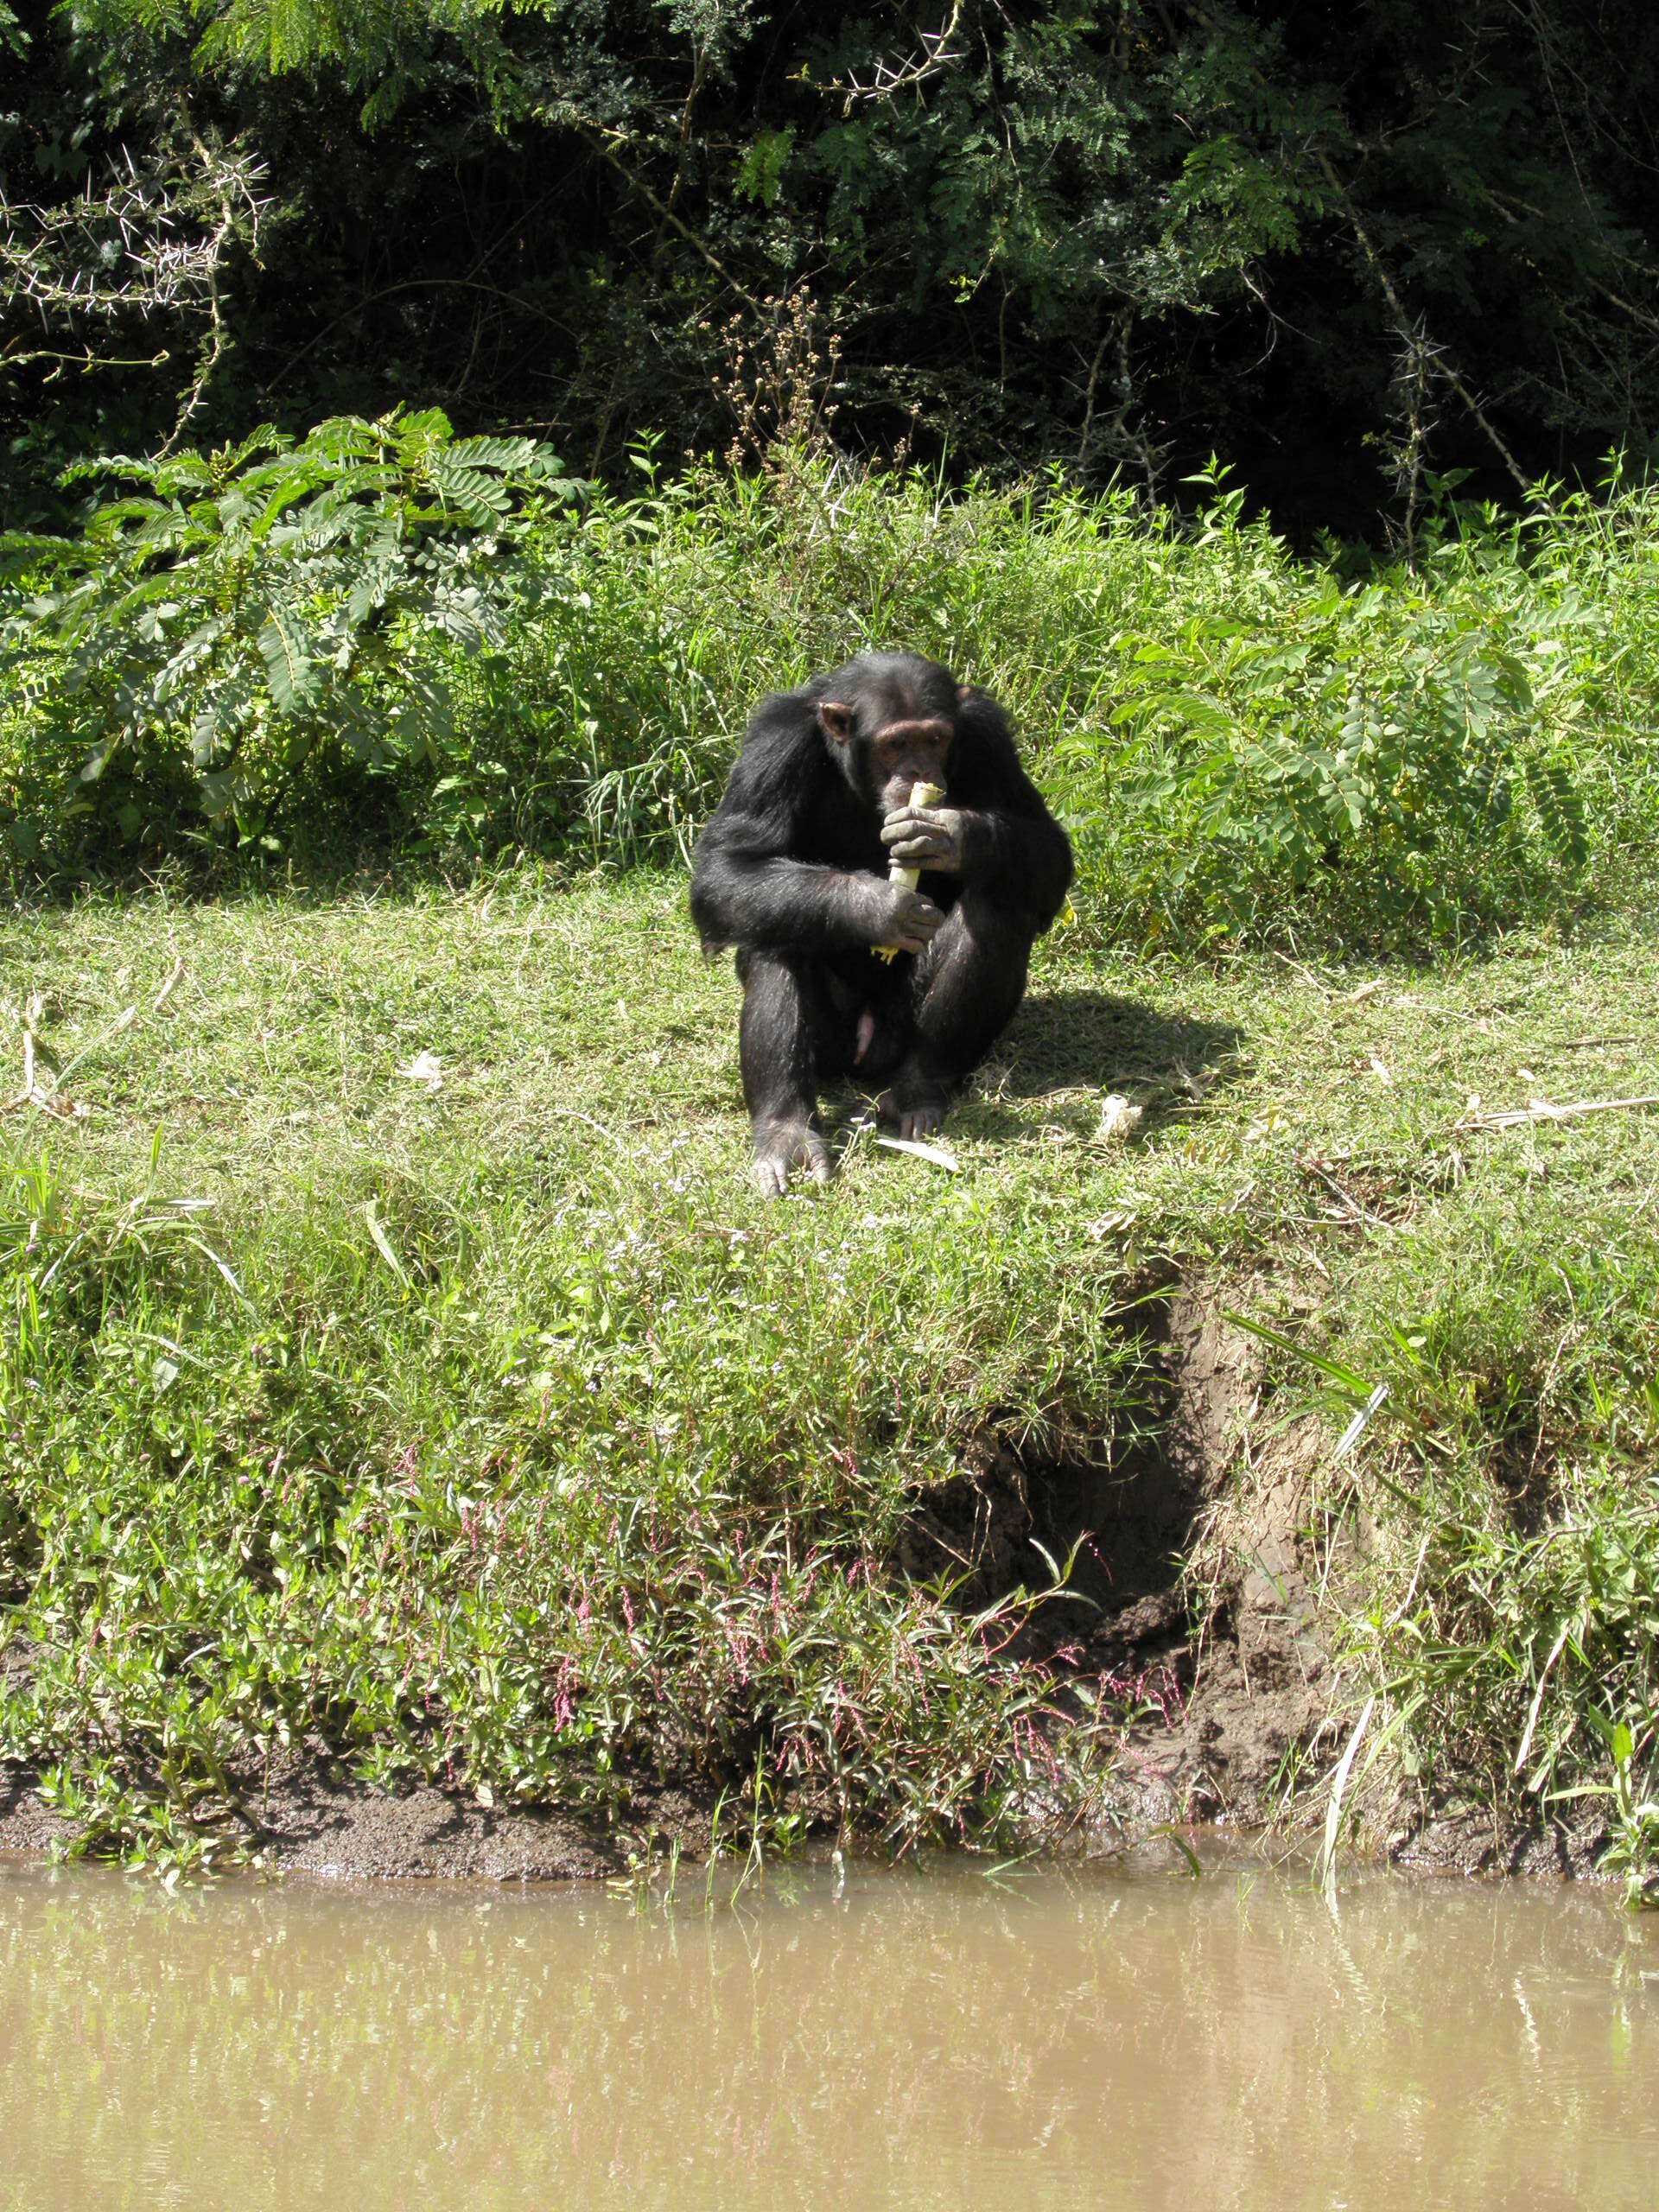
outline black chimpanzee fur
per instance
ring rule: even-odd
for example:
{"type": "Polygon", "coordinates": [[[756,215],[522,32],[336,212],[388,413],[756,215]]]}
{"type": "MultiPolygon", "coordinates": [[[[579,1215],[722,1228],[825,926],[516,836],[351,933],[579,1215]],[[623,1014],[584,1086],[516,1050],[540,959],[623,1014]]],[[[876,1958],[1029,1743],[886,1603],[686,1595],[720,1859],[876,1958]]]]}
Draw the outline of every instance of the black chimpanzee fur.
{"type": "Polygon", "coordinates": [[[741,1069],[762,1189],[780,1194],[792,1166],[827,1180],[831,1161],[815,1112],[820,1083],[849,1074],[875,1090],[881,1117],[912,1138],[939,1128],[951,1092],[1007,1023],[1023,995],[1031,946],[1060,912],[1073,872],[1069,841],[1021,767],[1005,715],[994,700],[918,654],[868,654],[758,707],[720,805],[696,849],[690,893],[692,914],[707,950],[734,944],[745,993],[741,1029],[741,1069]],[[945,800],[919,813],[906,804],[917,780],[944,786],[945,800]],[[888,882],[889,858],[924,869],[916,892],[888,882]],[[901,946],[890,965],[874,948],[901,946]]]}

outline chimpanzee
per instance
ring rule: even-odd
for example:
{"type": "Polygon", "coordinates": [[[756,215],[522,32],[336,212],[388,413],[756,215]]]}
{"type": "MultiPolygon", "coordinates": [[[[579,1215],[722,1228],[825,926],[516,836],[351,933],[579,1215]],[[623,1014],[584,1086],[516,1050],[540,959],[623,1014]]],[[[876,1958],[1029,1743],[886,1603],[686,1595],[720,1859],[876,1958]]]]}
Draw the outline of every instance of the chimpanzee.
{"type": "Polygon", "coordinates": [[[880,1090],[877,1114],[905,1138],[924,1137],[940,1128],[951,1092],[1009,1021],[1024,992],[1031,946],[1060,912],[1072,874],[1071,844],[1021,767],[1005,715],[991,696],[914,652],[868,653],[760,704],[694,861],[690,904],[706,950],[734,944],[743,992],[740,1058],[761,1190],[781,1196],[792,1167],[826,1182],[832,1163],[815,1110],[820,1082],[844,1075],[880,1090]],[[918,780],[943,788],[945,802],[919,810],[908,804],[918,780]],[[888,861],[923,871],[916,890],[888,881],[888,861]],[[885,964],[876,949],[895,946],[900,957],[885,964]]]}

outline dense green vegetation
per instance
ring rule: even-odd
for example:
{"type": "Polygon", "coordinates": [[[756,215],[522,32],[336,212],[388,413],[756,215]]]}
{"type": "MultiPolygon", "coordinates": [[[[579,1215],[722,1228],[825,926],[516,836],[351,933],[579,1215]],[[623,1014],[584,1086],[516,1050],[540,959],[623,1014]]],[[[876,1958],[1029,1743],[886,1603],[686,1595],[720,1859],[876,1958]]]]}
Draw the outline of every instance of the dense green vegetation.
{"type": "Polygon", "coordinates": [[[1651,733],[1659,686],[1659,566],[1650,496],[1622,492],[1510,520],[1465,507],[1432,517],[1416,568],[1299,561],[1212,476],[1193,524],[1049,487],[943,498],[929,479],[863,476],[804,448],[774,453],[767,470],[569,501],[551,458],[524,442],[454,441],[440,418],[325,426],[302,443],[111,465],[119,481],[79,537],[22,539],[7,633],[12,704],[0,734],[0,830],[19,881],[264,863],[287,870],[372,849],[387,861],[534,853],[569,866],[674,860],[715,798],[750,702],[867,643],[904,638],[937,653],[1006,700],[1081,852],[1075,915],[1091,941],[1198,947],[1293,927],[1349,942],[1428,943],[1594,898],[1651,852],[1659,781],[1651,733]]]}
{"type": "Polygon", "coordinates": [[[575,472],[626,480],[629,444],[658,435],[672,459],[748,444],[755,365],[802,316],[819,334],[824,405],[846,449],[1018,475],[1054,461],[1086,489],[1121,474],[1156,499],[1217,449],[1287,528],[1377,537],[1386,520],[1410,535],[1433,475],[1475,468],[1483,491],[1513,499],[1538,474],[1595,477],[1610,447],[1642,464],[1659,429],[1659,246],[1652,191],[1659,53],[1648,0],[1364,0],[1338,10],[1317,0],[950,0],[848,10],[704,0],[66,0],[0,16],[16,88],[0,119],[0,408],[10,438],[10,520],[48,503],[56,464],[86,452],[149,451],[167,435],[237,438],[269,418],[299,434],[326,415],[442,405],[466,434],[510,429],[547,435],[575,472]]]}
{"type": "MultiPolygon", "coordinates": [[[[1353,1457],[1319,1464],[1300,1504],[1334,1670],[1326,1726],[1281,1778],[1300,1807],[1372,1700],[1349,1798],[1378,1823],[1462,1796],[1503,1823],[1589,1804],[1638,1888],[1659,1856],[1653,896],[1659,849],[1659,508],[1647,474],[1659,408],[1659,251],[1650,194],[1659,59],[1645,2],[1141,0],[865,11],[578,0],[78,0],[26,19],[0,1],[18,92],[0,119],[0,869],[10,903],[1,961],[0,1567],[0,1756],[37,1768],[85,1843],[191,1859],[257,1813],[270,1765],[322,1745],[360,1770],[631,1818],[667,1780],[751,1837],[998,1835],[1089,1802],[1144,1690],[1016,1658],[1031,1589],[983,1613],[902,1567],[917,1497],[988,1446],[1109,1456],[1161,1403],[1150,1335],[1171,1282],[1204,1285],[1262,1331],[1271,1420],[1307,1399],[1332,1422],[1389,1389],[1353,1457]],[[848,1126],[840,1182],[765,1212],[743,1180],[727,985],[693,956],[682,870],[755,697],[874,642],[920,646],[1002,697],[1080,860],[1026,1021],[957,1122],[961,1174],[896,1164],[848,1126]],[[1471,1093],[1597,1108],[1565,1122],[1471,1114],[1471,1093]],[[1147,1116],[1114,1139],[1101,1100],[1128,1083],[1147,1116]]],[[[1197,1649],[1237,1573],[1222,1514],[1184,1565],[1197,1649]]]]}
{"type": "MultiPolygon", "coordinates": [[[[1304,1508],[1335,1650],[1332,1751],[1369,1695],[1379,1700],[1350,1796],[1383,1824],[1407,1794],[1485,1801],[1498,1821],[1605,1805],[1618,1859],[1641,1878],[1656,1854],[1658,1276],[1651,1214],[1659,1122],[1643,1110],[1459,1134],[1467,1109],[1655,1091],[1656,535],[1645,494],[1514,521],[1445,510],[1411,569],[1298,563],[1217,484],[1191,527],[1063,492],[963,496],[781,452],[761,474],[568,501],[532,449],[462,445],[423,420],[146,468],[80,538],[22,547],[3,784],[16,884],[80,892],[16,904],[0,989],[35,1088],[7,1115],[0,1549],[15,1668],[0,1698],[0,1749],[37,1764],[88,1842],[193,1857],[296,1743],[327,1742],[378,1781],[418,1771],[506,1800],[628,1811],[658,1776],[700,1783],[734,1830],[785,1842],[822,1822],[891,1840],[988,1833],[1107,1779],[1135,1685],[1078,1689],[1008,1649],[1032,1592],[983,1618],[896,1567],[913,1500],[992,1435],[1033,1454],[1121,1446],[1154,1406],[1147,1281],[1204,1281],[1275,1337],[1269,1421],[1312,1401],[1336,1428],[1380,1381],[1392,1394],[1353,1459],[1320,1465],[1304,1508]],[[727,977],[696,957],[678,856],[720,779],[747,700],[865,638],[922,640],[1007,696],[1083,858],[1074,906],[1039,963],[1030,1021],[953,1124],[957,1178],[850,1142],[833,1190],[765,1209],[747,1185],[727,977]],[[1101,1136],[1101,1099],[1127,1083],[1154,1110],[1128,1143],[1101,1136]],[[337,874],[365,840],[391,868],[372,891],[337,874]]],[[[1190,1563],[1194,1630],[1237,1564],[1211,1552],[1190,1563]]],[[[1293,1806],[1329,1771],[1319,1749],[1284,1780],[1293,1806]]]]}

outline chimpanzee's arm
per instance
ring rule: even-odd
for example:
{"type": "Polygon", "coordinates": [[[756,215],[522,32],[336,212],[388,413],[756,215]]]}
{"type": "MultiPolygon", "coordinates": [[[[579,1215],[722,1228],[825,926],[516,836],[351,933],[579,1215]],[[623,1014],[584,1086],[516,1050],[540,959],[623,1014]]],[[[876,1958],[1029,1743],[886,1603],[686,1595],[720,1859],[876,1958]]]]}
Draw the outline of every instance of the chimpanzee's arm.
{"type": "Polygon", "coordinates": [[[953,776],[950,804],[959,809],[961,833],[960,880],[964,885],[986,889],[1028,917],[1039,931],[1046,929],[1060,912],[1073,875],[1070,842],[1020,765],[1006,716],[989,695],[973,690],[962,707],[958,726],[957,775],[953,776]]]}
{"type": "Polygon", "coordinates": [[[798,693],[771,697],[754,715],[722,801],[699,842],[694,863],[690,904],[706,950],[729,944],[757,950],[798,949],[813,953],[868,944],[879,939],[889,902],[887,884],[876,875],[799,857],[814,811],[824,807],[828,766],[816,721],[816,702],[798,693]]]}

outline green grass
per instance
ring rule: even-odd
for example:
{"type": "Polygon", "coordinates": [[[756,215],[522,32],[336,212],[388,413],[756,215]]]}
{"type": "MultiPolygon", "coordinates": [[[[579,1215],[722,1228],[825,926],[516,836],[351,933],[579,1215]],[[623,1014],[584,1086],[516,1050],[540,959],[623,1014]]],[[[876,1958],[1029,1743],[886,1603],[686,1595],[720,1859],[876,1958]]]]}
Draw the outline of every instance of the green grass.
{"type": "Polygon", "coordinates": [[[1351,1459],[1323,1467],[1307,1510],[1328,1631],[1343,1656],[1333,1720],[1380,1694],[1360,1802],[1456,1786],[1522,1813],[1566,1789],[1600,1789],[1633,1872],[1652,1860],[1659,1545],[1659,1113],[1457,1135],[1471,1093],[1490,1108],[1659,1091],[1659,962],[1645,914],[1567,942],[1528,934],[1433,964],[1306,965],[1284,953],[1135,959],[1063,928],[1041,951],[1022,1022],[950,1127],[958,1176],[853,1139],[832,1188],[766,1207],[751,1188],[736,1077],[734,979],[696,956],[677,874],[561,888],[524,871],[468,891],[245,897],[218,906],[107,897],[10,918],[3,944],[3,1096],[22,1071],[23,1010],[62,1063],[84,1121],[11,1110],[0,1229],[0,1583],[30,1669],[0,1692],[0,1753],[36,1761],[91,1845],[188,1859],[213,1840],[226,1799],[253,1805],[271,1751],[315,1732],[380,1781],[417,1770],[505,1799],[622,1807],[657,1772],[727,1796],[735,1821],[780,1846],[825,1822],[887,1840],[997,1834],[1038,1792],[1070,1802],[1107,1768],[1120,1715],[1057,1732],[1051,1681],[1005,1649],[1010,1620],[975,1621],[892,1571],[906,1501],[988,1429],[1042,1451],[1145,1421],[1147,1356],[1133,1302],[1170,1262],[1327,1364],[1275,1352],[1265,1426],[1319,1397],[1332,1442],[1354,1396],[1386,1380],[1394,1395],[1351,1459]],[[1135,1139],[1100,1136],[1101,1099],[1117,1089],[1148,1104],[1135,1139]],[[424,1052],[439,1062],[440,1089],[403,1073],[424,1052]]]}

